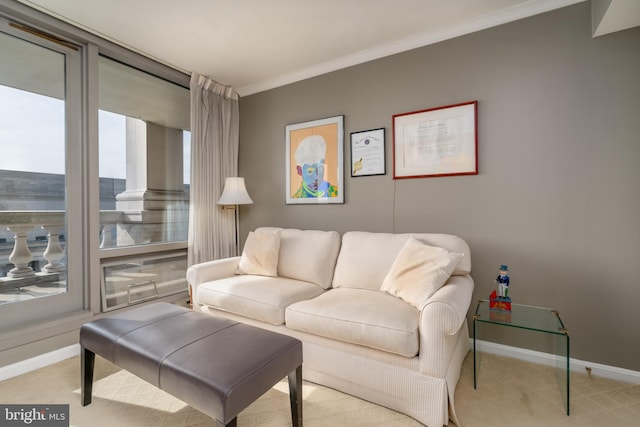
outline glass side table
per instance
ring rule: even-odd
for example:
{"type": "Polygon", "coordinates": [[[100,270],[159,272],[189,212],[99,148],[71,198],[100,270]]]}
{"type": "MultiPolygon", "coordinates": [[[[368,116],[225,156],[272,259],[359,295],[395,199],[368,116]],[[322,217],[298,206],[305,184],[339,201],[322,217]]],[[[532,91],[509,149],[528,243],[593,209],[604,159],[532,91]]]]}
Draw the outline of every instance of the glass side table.
{"type": "Polygon", "coordinates": [[[473,320],[474,379],[474,389],[476,389],[479,369],[479,355],[477,349],[476,339],[481,325],[491,324],[539,332],[545,334],[549,334],[553,336],[557,364],[556,369],[556,375],[566,409],[567,415],[570,415],[570,371],[569,367],[570,353],[570,345],[569,332],[564,326],[558,311],[548,308],[515,304],[511,304],[512,312],[496,311],[490,310],[488,300],[479,300],[473,320]]]}

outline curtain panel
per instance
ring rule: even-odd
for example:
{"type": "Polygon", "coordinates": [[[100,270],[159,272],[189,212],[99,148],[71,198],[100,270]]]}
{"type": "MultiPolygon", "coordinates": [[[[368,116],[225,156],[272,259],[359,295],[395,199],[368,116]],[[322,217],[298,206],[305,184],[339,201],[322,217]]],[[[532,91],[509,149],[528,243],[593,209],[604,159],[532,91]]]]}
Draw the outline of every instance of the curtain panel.
{"type": "Polygon", "coordinates": [[[238,175],[239,117],[238,95],[232,88],[220,84],[206,77],[193,72],[190,84],[191,106],[191,154],[190,199],[188,245],[188,264],[190,265],[236,255],[235,226],[234,210],[223,210],[216,204],[223,190],[226,177],[238,175]]]}

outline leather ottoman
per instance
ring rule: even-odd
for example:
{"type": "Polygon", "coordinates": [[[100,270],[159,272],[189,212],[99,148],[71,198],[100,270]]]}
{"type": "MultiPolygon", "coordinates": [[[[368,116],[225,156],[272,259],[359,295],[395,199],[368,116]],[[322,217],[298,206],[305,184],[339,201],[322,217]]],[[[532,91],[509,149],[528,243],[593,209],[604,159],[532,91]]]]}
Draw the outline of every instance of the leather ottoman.
{"type": "Polygon", "coordinates": [[[212,316],[167,303],[155,303],[87,323],[80,329],[81,361],[81,397],[83,406],[91,404],[94,359],[96,354],[156,386],[211,417],[221,426],[235,426],[237,415],[282,379],[288,375],[293,426],[302,426],[302,343],[294,338],[222,318],[212,316]]]}

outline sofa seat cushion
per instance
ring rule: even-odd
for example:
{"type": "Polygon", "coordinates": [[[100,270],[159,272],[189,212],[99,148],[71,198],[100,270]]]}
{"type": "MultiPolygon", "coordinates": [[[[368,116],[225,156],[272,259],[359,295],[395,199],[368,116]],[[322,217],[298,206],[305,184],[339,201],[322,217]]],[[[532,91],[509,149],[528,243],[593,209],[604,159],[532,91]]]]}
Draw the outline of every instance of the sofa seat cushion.
{"type": "Polygon", "coordinates": [[[384,292],[364,289],[340,288],[332,289],[314,299],[298,302],[286,308],[286,326],[290,329],[380,350],[408,357],[417,356],[419,349],[419,311],[409,304],[384,292]]]}
{"type": "Polygon", "coordinates": [[[214,308],[275,325],[284,325],[286,307],[293,303],[316,297],[324,292],[323,288],[312,283],[287,278],[250,275],[239,275],[204,283],[198,286],[196,300],[200,303],[214,308]]]}

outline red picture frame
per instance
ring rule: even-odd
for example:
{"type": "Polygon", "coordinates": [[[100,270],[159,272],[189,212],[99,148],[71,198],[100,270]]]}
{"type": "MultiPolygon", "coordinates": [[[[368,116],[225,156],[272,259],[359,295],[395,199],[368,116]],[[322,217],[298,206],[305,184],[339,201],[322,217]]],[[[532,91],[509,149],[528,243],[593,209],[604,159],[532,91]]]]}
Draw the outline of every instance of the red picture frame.
{"type": "Polygon", "coordinates": [[[393,115],[393,179],[404,179],[478,174],[478,154],[477,119],[478,100],[433,108],[393,115]]]}

